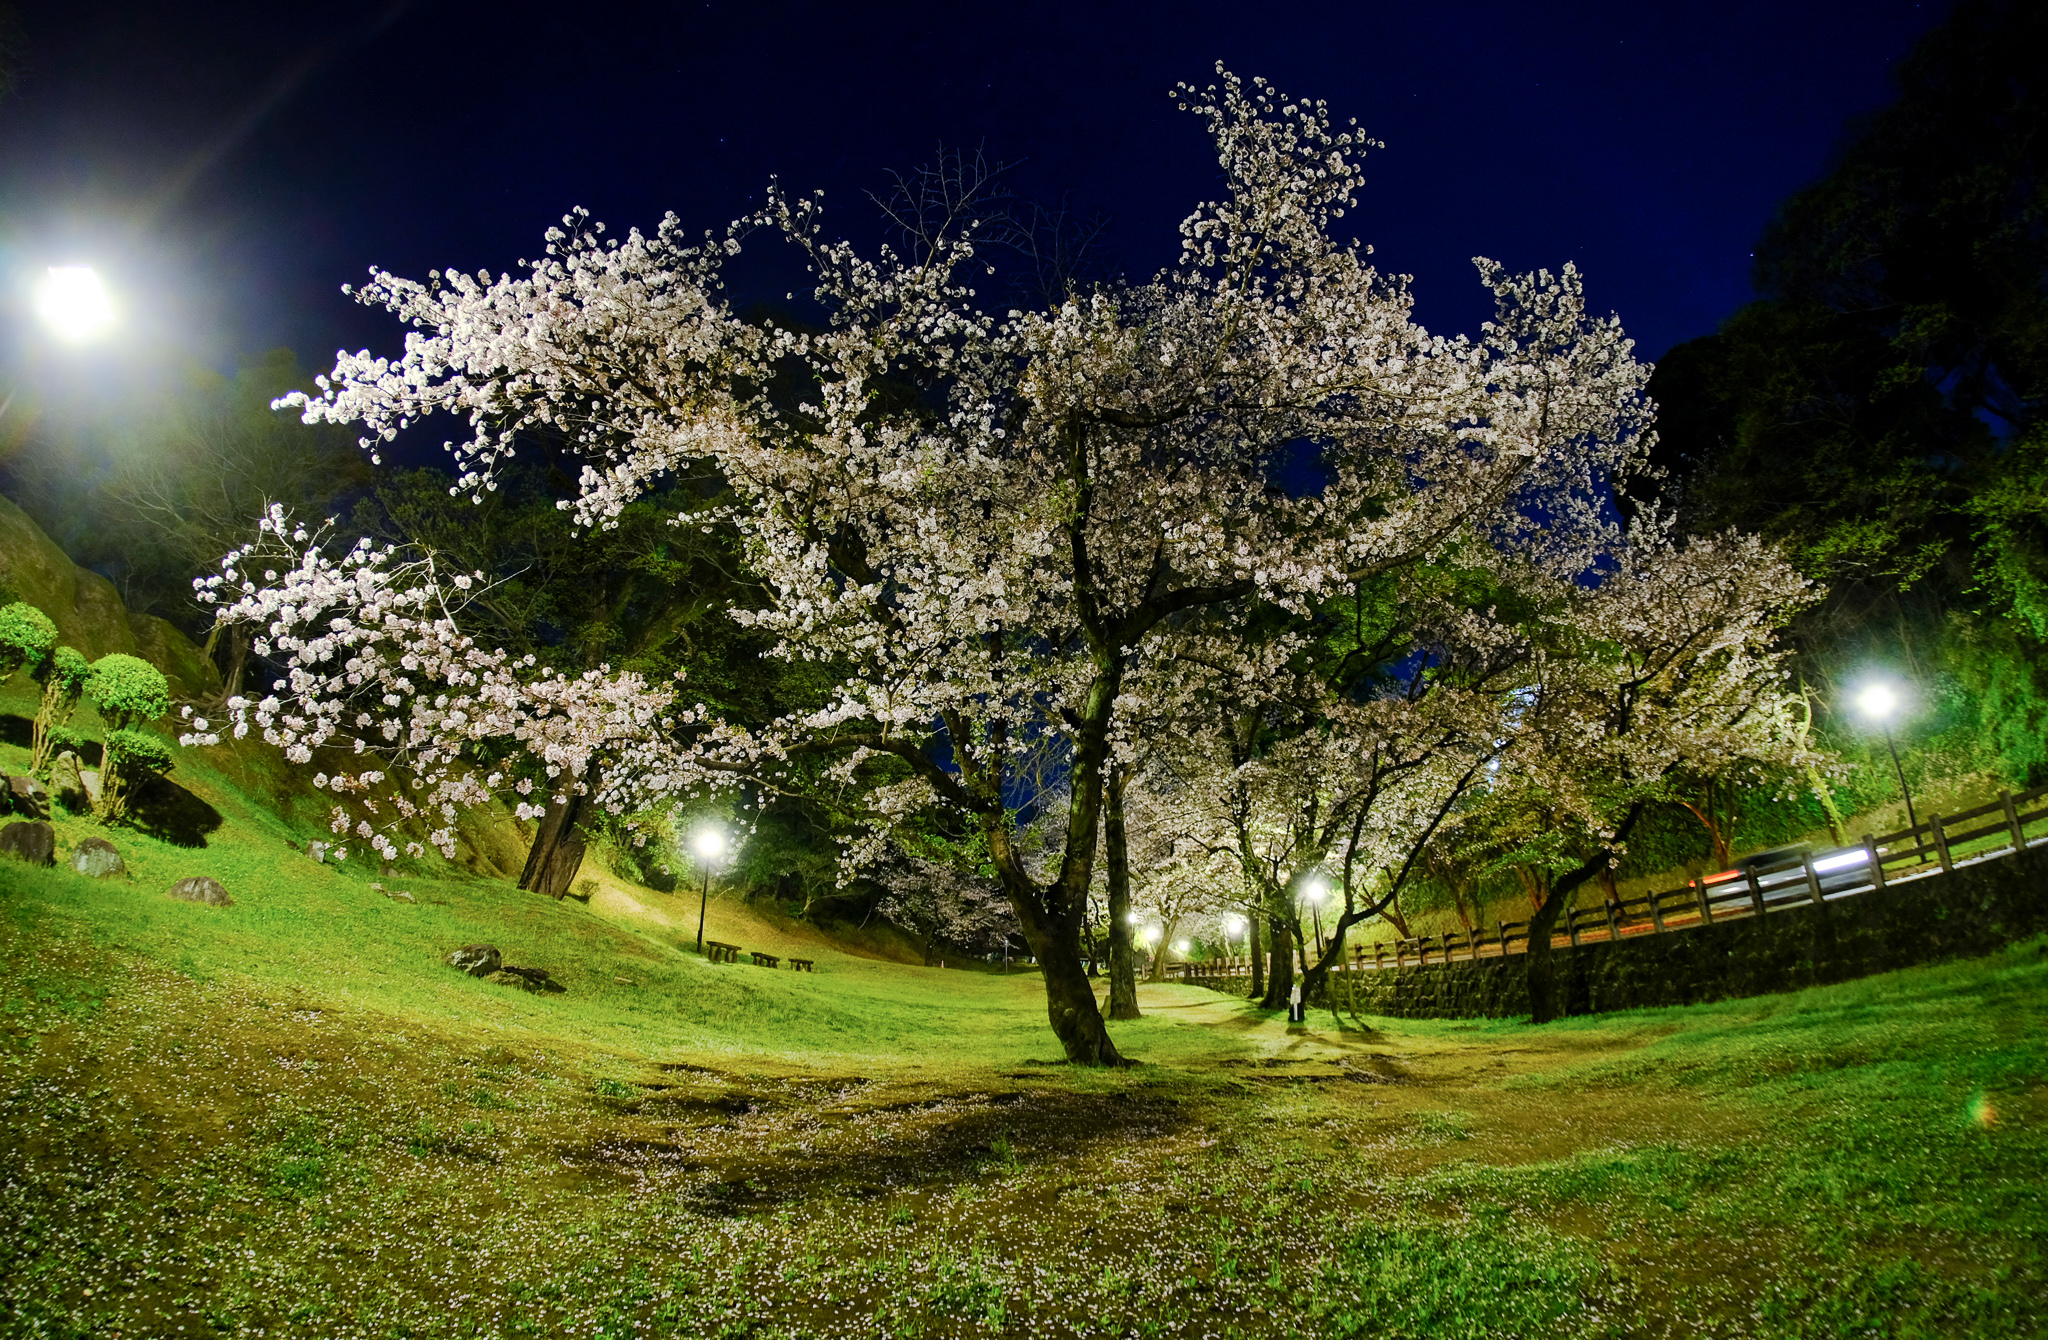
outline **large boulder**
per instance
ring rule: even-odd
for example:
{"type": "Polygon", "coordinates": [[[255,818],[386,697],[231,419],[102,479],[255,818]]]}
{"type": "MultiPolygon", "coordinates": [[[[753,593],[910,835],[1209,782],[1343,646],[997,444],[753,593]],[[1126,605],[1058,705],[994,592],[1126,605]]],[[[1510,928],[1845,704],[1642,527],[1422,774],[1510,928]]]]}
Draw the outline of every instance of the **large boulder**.
{"type": "Polygon", "coordinates": [[[95,836],[81,839],[68,861],[74,871],[95,878],[104,878],[126,874],[125,864],[118,851],[110,841],[95,836]]]}
{"type": "Polygon", "coordinates": [[[221,884],[215,879],[205,876],[195,876],[180,880],[167,891],[167,896],[175,899],[221,907],[232,907],[234,903],[221,884]]]}
{"type": "Polygon", "coordinates": [[[51,765],[49,790],[57,802],[75,813],[89,809],[91,802],[82,780],[80,759],[73,751],[66,750],[56,756],[51,765]]]}
{"type": "Polygon", "coordinates": [[[89,808],[96,808],[100,804],[102,793],[102,776],[100,771],[92,769],[83,769],[80,773],[81,785],[86,794],[89,808]]]}
{"type": "Polygon", "coordinates": [[[451,952],[446,959],[446,963],[476,977],[489,977],[498,971],[502,961],[500,952],[495,946],[487,944],[474,944],[461,947],[451,952]]]}
{"type": "Polygon", "coordinates": [[[48,793],[31,777],[24,775],[16,775],[6,778],[10,801],[13,811],[36,820],[46,820],[50,817],[48,793]]]}
{"type": "Polygon", "coordinates": [[[50,823],[42,821],[11,822],[0,830],[0,855],[10,856],[32,865],[47,867],[55,865],[55,835],[50,823]]]}

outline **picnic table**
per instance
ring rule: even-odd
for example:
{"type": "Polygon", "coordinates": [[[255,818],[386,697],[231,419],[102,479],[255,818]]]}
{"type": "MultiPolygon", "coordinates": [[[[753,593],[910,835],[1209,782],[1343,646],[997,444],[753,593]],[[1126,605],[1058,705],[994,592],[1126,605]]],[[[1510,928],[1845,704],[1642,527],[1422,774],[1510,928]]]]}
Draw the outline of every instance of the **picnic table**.
{"type": "Polygon", "coordinates": [[[741,951],[739,946],[716,941],[706,940],[705,947],[707,958],[712,962],[737,962],[737,956],[741,951]]]}
{"type": "Polygon", "coordinates": [[[809,959],[791,958],[790,963],[793,970],[804,972],[814,972],[814,961],[809,959]]]}
{"type": "Polygon", "coordinates": [[[758,951],[752,951],[752,957],[755,965],[774,968],[779,965],[780,960],[777,956],[758,951]]]}

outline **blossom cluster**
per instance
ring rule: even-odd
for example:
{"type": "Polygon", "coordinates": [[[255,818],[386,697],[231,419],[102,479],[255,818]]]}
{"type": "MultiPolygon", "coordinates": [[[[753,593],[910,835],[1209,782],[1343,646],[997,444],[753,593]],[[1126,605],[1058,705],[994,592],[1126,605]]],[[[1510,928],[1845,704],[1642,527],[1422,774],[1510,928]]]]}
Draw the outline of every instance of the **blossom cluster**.
{"type": "MultiPolygon", "coordinates": [[[[326,528],[313,532],[273,505],[253,541],[224,558],[220,572],[197,581],[198,599],[217,606],[222,620],[255,625],[254,652],[284,670],[261,699],[234,698],[227,705],[237,739],[254,729],[299,765],[334,756],[313,781],[338,797],[331,824],[337,834],[361,839],[387,860],[424,852],[423,840],[452,857],[459,811],[506,795],[521,818],[538,817],[548,802],[589,788],[608,809],[626,810],[704,783],[703,773],[675,743],[698,713],[675,707],[673,690],[602,666],[571,675],[478,644],[458,627],[463,606],[482,592],[483,573],[444,572],[436,556],[363,540],[332,550],[326,528]]],[[[219,735],[201,719],[183,743],[216,743],[219,735]]]]}

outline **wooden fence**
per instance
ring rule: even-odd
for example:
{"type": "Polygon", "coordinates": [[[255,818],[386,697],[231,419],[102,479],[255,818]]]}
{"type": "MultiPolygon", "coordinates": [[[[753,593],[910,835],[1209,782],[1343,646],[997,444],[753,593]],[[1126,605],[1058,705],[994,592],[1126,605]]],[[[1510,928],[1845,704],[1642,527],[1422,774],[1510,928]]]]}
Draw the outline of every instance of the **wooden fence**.
{"type": "MultiPolygon", "coordinates": [[[[2028,847],[2027,826],[2048,820],[2048,786],[2015,795],[2002,791],[1994,802],[1881,836],[1866,835],[1858,845],[1764,861],[1748,857],[1736,869],[1689,882],[1681,888],[1565,909],[1551,938],[1554,947],[1667,933],[1787,908],[1815,905],[1956,868],[1956,864],[2007,856],[2028,847]]],[[[1529,922],[1521,921],[1351,947],[1352,957],[1336,964],[1340,972],[1357,972],[1508,956],[1528,949],[1529,922]]],[[[1251,977],[1251,961],[1243,956],[1168,964],[1166,978],[1228,990],[1251,977]]]]}

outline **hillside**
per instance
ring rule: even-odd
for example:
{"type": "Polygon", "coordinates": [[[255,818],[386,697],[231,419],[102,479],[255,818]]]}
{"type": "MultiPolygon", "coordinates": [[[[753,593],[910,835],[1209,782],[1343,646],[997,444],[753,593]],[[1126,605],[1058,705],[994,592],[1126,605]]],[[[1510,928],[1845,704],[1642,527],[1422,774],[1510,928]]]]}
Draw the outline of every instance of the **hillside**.
{"type": "Polygon", "coordinates": [[[62,643],[75,647],[90,660],[116,652],[140,656],[163,670],[176,697],[196,700],[221,693],[220,674],[190,639],[161,617],[128,612],[111,581],[77,565],[13,502],[0,496],[0,583],[1,603],[18,599],[42,609],[57,625],[62,643]]]}

